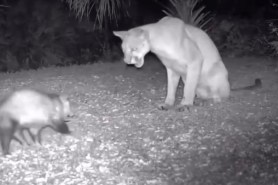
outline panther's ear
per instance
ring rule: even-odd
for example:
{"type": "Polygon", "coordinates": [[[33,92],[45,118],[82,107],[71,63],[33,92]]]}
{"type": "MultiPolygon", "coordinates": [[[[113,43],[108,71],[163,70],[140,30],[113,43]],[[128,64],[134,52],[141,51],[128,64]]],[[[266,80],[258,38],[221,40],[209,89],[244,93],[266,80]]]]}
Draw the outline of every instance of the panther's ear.
{"type": "Polygon", "coordinates": [[[123,41],[124,39],[128,34],[128,31],[113,31],[113,34],[118,37],[122,39],[123,41]]]}

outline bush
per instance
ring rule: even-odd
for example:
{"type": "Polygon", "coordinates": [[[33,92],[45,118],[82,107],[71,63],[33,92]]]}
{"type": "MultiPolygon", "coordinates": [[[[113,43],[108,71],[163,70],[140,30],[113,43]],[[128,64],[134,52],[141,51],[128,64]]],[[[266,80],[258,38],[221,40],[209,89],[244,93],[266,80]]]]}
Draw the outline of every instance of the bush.
{"type": "Polygon", "coordinates": [[[268,42],[270,46],[273,50],[272,54],[275,56],[278,56],[278,19],[274,19],[274,20],[267,21],[269,27],[270,37],[268,42]]]}
{"type": "Polygon", "coordinates": [[[63,66],[77,63],[78,64],[92,62],[96,60],[102,52],[99,49],[102,41],[98,39],[100,36],[96,30],[93,30],[93,23],[82,21],[78,22],[75,17],[69,17],[69,11],[61,1],[51,0],[29,0],[27,1],[13,1],[9,8],[4,9],[0,18],[0,47],[1,51],[0,56],[0,71],[15,71],[21,69],[36,69],[40,67],[53,66],[63,66]]]}
{"type": "Polygon", "coordinates": [[[166,15],[180,18],[181,19],[186,23],[194,25],[207,31],[209,24],[212,20],[213,19],[209,12],[204,12],[205,6],[200,6],[201,0],[170,0],[171,7],[169,8],[165,6],[166,10],[163,11],[166,15]]]}
{"type": "Polygon", "coordinates": [[[221,52],[230,56],[252,55],[256,54],[263,55],[269,53],[269,49],[267,39],[268,34],[267,27],[263,21],[238,19],[234,18],[233,19],[229,18],[230,19],[225,19],[215,20],[215,24],[213,28],[210,32],[211,36],[215,42],[218,48],[221,52]]]}

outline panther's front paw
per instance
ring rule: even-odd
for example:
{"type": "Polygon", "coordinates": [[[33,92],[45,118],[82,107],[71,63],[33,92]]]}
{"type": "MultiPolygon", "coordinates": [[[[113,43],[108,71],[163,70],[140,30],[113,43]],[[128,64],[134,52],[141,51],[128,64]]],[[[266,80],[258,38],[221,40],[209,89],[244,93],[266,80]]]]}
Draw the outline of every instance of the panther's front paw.
{"type": "Polygon", "coordinates": [[[207,100],[197,99],[197,97],[194,101],[194,106],[204,107],[209,105],[211,103],[207,100]]]}
{"type": "Polygon", "coordinates": [[[159,110],[163,110],[166,111],[172,108],[172,106],[168,104],[163,103],[161,104],[160,104],[157,106],[159,110]]]}

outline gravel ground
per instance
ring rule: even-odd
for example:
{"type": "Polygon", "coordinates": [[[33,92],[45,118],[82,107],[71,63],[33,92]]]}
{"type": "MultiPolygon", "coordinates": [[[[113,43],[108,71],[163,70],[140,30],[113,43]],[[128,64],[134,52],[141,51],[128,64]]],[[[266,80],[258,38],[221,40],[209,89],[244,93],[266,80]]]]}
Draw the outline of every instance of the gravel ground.
{"type": "MultiPolygon", "coordinates": [[[[66,67],[49,68],[6,74],[0,74],[0,96],[6,94],[15,89],[22,88],[37,88],[69,95],[76,116],[68,123],[73,133],[69,136],[61,135],[47,128],[43,133],[43,145],[35,144],[22,146],[15,142],[11,144],[12,154],[5,157],[0,155],[0,184],[23,185],[27,184],[76,185],[215,185],[273,185],[278,183],[278,75],[274,71],[273,62],[265,58],[247,57],[245,58],[228,58],[224,60],[230,73],[231,87],[239,87],[254,83],[254,79],[260,77],[263,82],[263,88],[251,91],[232,92],[231,99],[217,104],[212,104],[201,107],[194,107],[190,112],[162,111],[157,109],[157,104],[163,102],[166,92],[166,72],[160,63],[150,58],[141,70],[126,66],[120,62],[66,67]]],[[[181,87],[177,94],[177,102],[181,99],[181,87]]]]}

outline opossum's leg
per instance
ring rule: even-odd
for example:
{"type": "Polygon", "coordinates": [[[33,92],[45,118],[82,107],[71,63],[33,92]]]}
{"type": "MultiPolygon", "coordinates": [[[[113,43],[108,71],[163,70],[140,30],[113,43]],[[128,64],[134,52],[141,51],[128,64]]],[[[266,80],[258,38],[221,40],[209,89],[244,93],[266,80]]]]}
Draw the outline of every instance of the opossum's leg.
{"type": "MultiPolygon", "coordinates": [[[[33,134],[29,128],[25,128],[24,130],[27,130],[28,135],[29,134],[30,137],[30,136],[33,142],[35,143],[36,142],[36,137],[35,137],[35,134],[33,134]]],[[[22,134],[24,135],[23,133],[22,134]]],[[[24,136],[25,137],[25,136],[24,136]]],[[[26,139],[26,138],[25,139],[26,139]]]]}
{"type": "Polygon", "coordinates": [[[23,143],[18,137],[14,135],[12,138],[12,139],[16,141],[21,145],[23,145],[23,143]]]}
{"type": "Polygon", "coordinates": [[[43,129],[40,129],[37,135],[37,139],[39,144],[42,145],[42,143],[41,134],[43,129]]]}
{"type": "Polygon", "coordinates": [[[23,145],[24,144],[23,141],[25,141],[29,146],[29,144],[24,136],[24,134],[22,137],[20,127],[19,129],[15,131],[13,136],[12,139],[13,139],[19,143],[19,144],[23,145]]]}
{"type": "Polygon", "coordinates": [[[26,130],[33,142],[35,142],[35,138],[33,134],[31,132],[29,128],[27,128],[23,127],[25,128],[20,128],[15,134],[14,139],[18,140],[16,141],[20,140],[17,138],[21,138],[27,145],[31,145],[26,137],[24,133],[24,130],[26,130]]]}
{"type": "Polygon", "coordinates": [[[1,144],[1,145],[4,156],[5,155],[9,154],[9,149],[10,143],[12,139],[13,132],[11,128],[7,128],[9,129],[1,130],[0,134],[1,144]]]}
{"type": "Polygon", "coordinates": [[[40,129],[39,130],[37,136],[38,143],[41,145],[42,145],[42,141],[41,137],[42,131],[44,127],[40,129]]]}
{"type": "Polygon", "coordinates": [[[2,150],[4,155],[5,155],[9,154],[9,150],[11,141],[13,139],[15,131],[18,125],[18,123],[16,121],[12,120],[7,120],[10,121],[6,123],[9,123],[5,126],[7,127],[1,127],[0,130],[0,137],[2,150]]]}
{"type": "Polygon", "coordinates": [[[51,125],[47,125],[39,129],[38,134],[37,132],[37,137],[38,143],[42,145],[42,137],[41,139],[42,135],[41,137],[42,133],[42,132],[45,128],[49,127],[54,130],[52,126],[51,125]]]}

